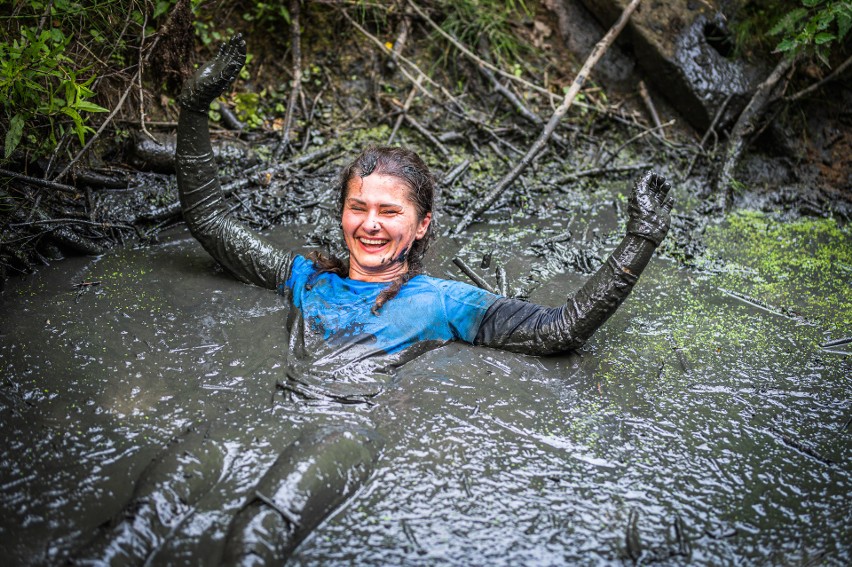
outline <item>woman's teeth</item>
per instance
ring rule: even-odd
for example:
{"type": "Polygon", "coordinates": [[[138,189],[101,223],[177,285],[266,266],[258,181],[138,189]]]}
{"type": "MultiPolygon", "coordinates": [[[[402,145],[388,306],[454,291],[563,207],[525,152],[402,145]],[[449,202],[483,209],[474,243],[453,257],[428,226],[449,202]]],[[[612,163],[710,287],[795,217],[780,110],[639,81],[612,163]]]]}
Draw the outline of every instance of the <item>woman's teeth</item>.
{"type": "Polygon", "coordinates": [[[389,241],[385,240],[377,239],[362,238],[364,237],[358,239],[363,243],[367,245],[382,245],[389,241]]]}

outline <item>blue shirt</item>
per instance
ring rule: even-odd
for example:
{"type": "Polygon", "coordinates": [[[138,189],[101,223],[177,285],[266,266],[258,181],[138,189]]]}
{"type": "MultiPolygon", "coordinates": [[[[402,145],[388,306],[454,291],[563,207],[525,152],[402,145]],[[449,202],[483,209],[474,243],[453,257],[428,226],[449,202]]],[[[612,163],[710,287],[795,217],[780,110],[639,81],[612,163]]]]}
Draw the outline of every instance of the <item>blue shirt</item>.
{"type": "Polygon", "coordinates": [[[473,343],[484,314],[498,296],[464,283],[418,275],[405,284],[393,299],[385,303],[376,316],[371,311],[378,295],[389,284],[353,280],[330,273],[319,273],[312,262],[301,256],[296,256],[293,261],[290,278],[283,285],[290,294],[293,305],[301,311],[304,324],[314,334],[320,335],[331,346],[335,356],[347,359],[357,359],[378,354],[397,354],[418,343],[429,342],[444,343],[457,340],[473,343]],[[350,349],[357,351],[347,354],[350,349]]]}

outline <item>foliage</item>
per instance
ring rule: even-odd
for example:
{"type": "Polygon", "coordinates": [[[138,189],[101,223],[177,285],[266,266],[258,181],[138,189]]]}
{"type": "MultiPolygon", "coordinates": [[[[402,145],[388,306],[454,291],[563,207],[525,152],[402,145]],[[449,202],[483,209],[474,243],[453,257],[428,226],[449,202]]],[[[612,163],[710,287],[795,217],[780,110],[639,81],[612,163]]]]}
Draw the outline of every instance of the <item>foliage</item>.
{"type": "Polygon", "coordinates": [[[801,6],[783,15],[768,33],[773,36],[778,36],[782,38],[776,47],[777,51],[793,54],[805,53],[815,56],[825,64],[829,65],[829,50],[833,44],[842,42],[852,25],[852,3],[848,0],[802,0],[801,6]]]}
{"type": "Polygon", "coordinates": [[[0,43],[0,98],[8,125],[4,141],[4,158],[8,158],[21,143],[25,129],[35,122],[47,122],[47,137],[40,140],[34,132],[29,134],[27,142],[40,149],[49,150],[57,144],[57,135],[62,136],[68,129],[76,134],[82,145],[86,134],[92,130],[86,123],[86,114],[108,111],[90,100],[95,94],[90,88],[95,76],[89,73],[89,67],[77,67],[72,59],[66,55],[66,49],[71,39],[60,29],[54,28],[39,32],[31,27],[23,27],[19,38],[0,43]]]}
{"type": "Polygon", "coordinates": [[[96,103],[100,75],[108,72],[132,80],[132,66],[139,56],[138,47],[143,33],[148,37],[155,32],[155,20],[166,15],[177,0],[160,0],[149,5],[141,1],[84,3],[72,0],[34,0],[27,2],[0,1],[0,25],[4,32],[0,42],[0,132],[5,129],[3,159],[8,159],[15,150],[23,150],[37,157],[49,155],[63,141],[75,140],[82,145],[93,130],[89,123],[94,114],[106,112],[107,108],[96,103]]]}
{"type": "Polygon", "coordinates": [[[852,24],[852,2],[848,0],[742,0],[736,5],[731,24],[737,49],[740,54],[747,53],[755,49],[781,52],[793,56],[799,55],[812,56],[828,65],[831,50],[840,48],[852,24]]]}
{"type": "Polygon", "coordinates": [[[526,45],[518,41],[517,34],[512,31],[513,23],[532,15],[524,0],[440,0],[439,4],[441,11],[446,17],[441,25],[443,29],[454,36],[466,45],[476,50],[482,40],[486,41],[490,52],[501,65],[511,67],[524,52],[526,45]]]}

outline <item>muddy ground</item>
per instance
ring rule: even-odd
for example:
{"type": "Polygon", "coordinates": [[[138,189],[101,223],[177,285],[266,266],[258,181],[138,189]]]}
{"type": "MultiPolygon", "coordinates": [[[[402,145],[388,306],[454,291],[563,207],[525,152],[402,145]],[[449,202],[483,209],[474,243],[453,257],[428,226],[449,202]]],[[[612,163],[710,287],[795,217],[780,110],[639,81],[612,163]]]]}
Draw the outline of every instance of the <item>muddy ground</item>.
{"type": "MultiPolygon", "coordinates": [[[[0,300],[0,503],[0,552],[15,564],[49,564],[132,547],[140,562],[218,564],[229,519],[254,495],[254,485],[278,455],[304,431],[338,421],[357,420],[386,441],[364,485],[295,550],[293,564],[516,564],[520,563],[809,564],[847,565],[850,559],[851,424],[852,240],[848,184],[816,181],[849,160],[844,153],[804,161],[771,138],[743,164],[749,179],[727,216],[709,210],[702,197],[715,165],[711,156],[695,158],[697,134],[684,128],[649,135],[640,100],[632,95],[602,103],[606,91],[591,89],[558,131],[561,137],[512,190],[462,236],[446,235],[476,199],[501,178],[538,132],[483,83],[470,91],[472,116],[490,120],[485,130],[437,105],[419,102],[410,113],[427,131],[444,136],[438,145],[409,123],[401,124],[395,141],[417,149],[440,178],[461,171],[442,187],[437,221],[442,233],[426,266],[433,276],[466,280],[451,261],[459,257],[497,287],[496,269],[506,270],[506,294],[556,306],[598,266],[623,232],[626,198],[632,180],[650,166],[672,179],[677,202],[671,233],[626,303],[580,352],[542,359],[453,343],[401,367],[371,408],[319,408],[276,389],[287,303],[274,293],[241,284],[222,272],[189,234],[174,212],[175,182],[170,168],[128,141],[120,160],[149,171],[130,175],[126,187],[93,187],[84,193],[87,219],[117,225],[86,228],[117,244],[99,256],[74,256],[9,279],[0,300]],[[173,506],[155,506],[159,529],[133,528],[134,494],[175,446],[186,447],[184,468],[165,468],[157,482],[193,479],[202,496],[173,506]]],[[[305,251],[317,247],[339,247],[332,189],[336,173],[357,147],[389,141],[395,119],[389,99],[405,100],[411,85],[381,73],[386,61],[365,49],[356,57],[321,62],[322,67],[345,63],[347,79],[317,101],[308,144],[287,157],[310,155],[306,163],[269,173],[264,162],[277,148],[277,133],[216,130],[224,184],[247,179],[230,200],[235,215],[278,242],[305,251]],[[370,98],[388,113],[358,112],[370,98]]],[[[844,147],[816,118],[807,144],[823,135],[827,149],[844,147]]],[[[69,254],[47,245],[38,254],[69,254]]],[[[171,126],[153,132],[165,140],[171,126]]]]}

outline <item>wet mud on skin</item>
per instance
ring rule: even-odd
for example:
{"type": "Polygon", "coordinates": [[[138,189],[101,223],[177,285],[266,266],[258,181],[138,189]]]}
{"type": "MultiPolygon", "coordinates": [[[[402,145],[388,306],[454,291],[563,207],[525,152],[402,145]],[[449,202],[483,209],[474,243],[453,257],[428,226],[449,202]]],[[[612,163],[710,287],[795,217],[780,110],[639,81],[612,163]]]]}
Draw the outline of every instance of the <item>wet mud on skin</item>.
{"type": "MultiPolygon", "coordinates": [[[[803,563],[820,558],[827,565],[846,565],[852,560],[851,364],[848,345],[822,348],[818,345],[852,335],[852,232],[830,219],[783,221],[745,209],[705,229],[697,253],[681,264],[684,217],[678,217],[661,255],[654,258],[628,300],[579,353],[541,359],[452,343],[404,365],[373,407],[311,406],[275,389],[285,352],[286,301],[275,293],[239,283],[221,271],[184,228],[174,229],[158,246],[57,263],[9,287],[0,300],[0,505],[0,552],[14,564],[53,564],[107,547],[116,558],[122,549],[145,545],[150,563],[218,564],[229,525],[278,455],[309,429],[348,422],[373,430],[385,443],[365,484],[296,548],[291,564],[544,564],[656,561],[666,564],[803,563]],[[136,497],[136,523],[128,532],[109,531],[136,497]],[[170,481],[172,493],[155,488],[170,481]]],[[[462,279],[450,261],[459,256],[493,282],[495,267],[506,268],[510,293],[555,306],[584,281],[621,236],[628,181],[581,191],[555,192],[520,218],[498,209],[463,238],[440,238],[426,266],[431,275],[462,279]]],[[[266,234],[287,246],[330,241],[336,222],[278,228],[266,234]]]]}

